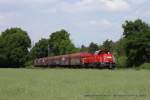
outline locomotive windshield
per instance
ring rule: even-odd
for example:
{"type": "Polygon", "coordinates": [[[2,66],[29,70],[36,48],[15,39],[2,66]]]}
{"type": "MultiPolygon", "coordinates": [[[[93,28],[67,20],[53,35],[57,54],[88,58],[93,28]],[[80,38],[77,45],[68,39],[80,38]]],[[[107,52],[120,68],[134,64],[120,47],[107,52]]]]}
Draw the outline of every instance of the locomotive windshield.
{"type": "Polygon", "coordinates": [[[112,53],[108,50],[99,50],[94,53],[96,54],[110,54],[112,53]]]}

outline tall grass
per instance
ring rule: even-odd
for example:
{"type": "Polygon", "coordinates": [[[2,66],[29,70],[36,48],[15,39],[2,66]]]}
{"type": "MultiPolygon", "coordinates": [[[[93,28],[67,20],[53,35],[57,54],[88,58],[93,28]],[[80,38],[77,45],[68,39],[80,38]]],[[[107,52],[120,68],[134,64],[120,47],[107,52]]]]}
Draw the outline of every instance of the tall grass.
{"type": "Polygon", "coordinates": [[[0,69],[0,100],[136,100],[150,100],[150,71],[144,70],[138,70],[140,71],[132,70],[93,70],[87,69],[89,70],[83,69],[0,69]]]}

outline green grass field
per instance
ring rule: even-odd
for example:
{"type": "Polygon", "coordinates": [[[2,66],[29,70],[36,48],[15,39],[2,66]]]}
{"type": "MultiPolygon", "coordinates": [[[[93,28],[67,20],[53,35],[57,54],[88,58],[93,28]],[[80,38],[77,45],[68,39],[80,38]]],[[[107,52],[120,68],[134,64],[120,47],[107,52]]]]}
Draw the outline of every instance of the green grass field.
{"type": "Polygon", "coordinates": [[[140,71],[134,70],[107,70],[85,69],[0,69],[0,100],[150,100],[150,71],[146,70],[138,70],[140,71]]]}

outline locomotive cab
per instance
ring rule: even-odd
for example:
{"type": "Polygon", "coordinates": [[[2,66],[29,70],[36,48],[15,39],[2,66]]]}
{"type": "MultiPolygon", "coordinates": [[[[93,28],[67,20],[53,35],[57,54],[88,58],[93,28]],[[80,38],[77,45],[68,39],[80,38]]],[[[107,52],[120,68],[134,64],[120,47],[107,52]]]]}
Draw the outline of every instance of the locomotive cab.
{"type": "Polygon", "coordinates": [[[108,50],[97,50],[99,51],[95,51],[95,55],[104,54],[110,54],[112,53],[108,50]]]}
{"type": "Polygon", "coordinates": [[[112,53],[108,50],[99,50],[95,52],[95,57],[99,59],[97,60],[99,63],[101,67],[105,67],[114,68],[115,66],[115,59],[112,53]]]}

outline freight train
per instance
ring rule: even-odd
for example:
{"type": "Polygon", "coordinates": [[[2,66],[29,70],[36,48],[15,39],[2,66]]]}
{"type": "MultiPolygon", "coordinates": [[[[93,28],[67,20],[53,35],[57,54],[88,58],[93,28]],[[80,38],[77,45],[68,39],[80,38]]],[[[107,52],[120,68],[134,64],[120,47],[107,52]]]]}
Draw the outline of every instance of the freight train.
{"type": "Polygon", "coordinates": [[[70,54],[63,55],[57,56],[48,57],[36,59],[34,61],[34,65],[37,66],[53,67],[58,66],[58,67],[79,68],[107,68],[111,69],[115,68],[115,59],[112,53],[108,50],[99,50],[94,53],[83,52],[70,54]]]}

